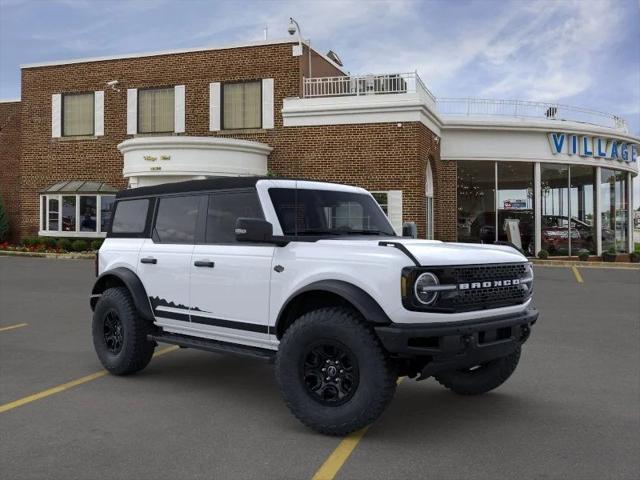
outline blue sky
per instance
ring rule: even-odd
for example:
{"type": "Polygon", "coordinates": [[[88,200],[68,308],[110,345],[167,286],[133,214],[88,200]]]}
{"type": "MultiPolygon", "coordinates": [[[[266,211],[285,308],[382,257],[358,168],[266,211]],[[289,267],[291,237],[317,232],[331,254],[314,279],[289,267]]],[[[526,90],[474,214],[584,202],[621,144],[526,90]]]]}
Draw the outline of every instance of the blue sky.
{"type": "Polygon", "coordinates": [[[353,73],[417,71],[435,96],[448,97],[460,96],[555,101],[618,114],[628,121],[632,133],[640,134],[640,0],[422,0],[324,0],[320,1],[106,0],[0,0],[0,98],[20,97],[20,64],[42,61],[202,46],[261,40],[267,25],[270,39],[285,38],[289,15],[295,17],[301,26],[302,32],[322,52],[332,49],[340,55],[347,70],[353,73]]]}

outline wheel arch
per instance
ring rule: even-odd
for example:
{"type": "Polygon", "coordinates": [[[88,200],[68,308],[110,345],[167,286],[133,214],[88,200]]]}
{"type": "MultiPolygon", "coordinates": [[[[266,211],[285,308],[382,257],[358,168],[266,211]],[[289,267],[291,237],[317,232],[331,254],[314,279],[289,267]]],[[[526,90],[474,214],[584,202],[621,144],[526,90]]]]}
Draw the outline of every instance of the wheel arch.
{"type": "Polygon", "coordinates": [[[298,290],[289,297],[280,311],[276,320],[275,329],[276,337],[280,339],[288,327],[300,316],[315,309],[330,306],[342,305],[352,308],[360,314],[366,322],[381,325],[386,325],[391,323],[390,319],[375,299],[368,293],[359,287],[348,282],[336,280],[322,280],[310,284],[298,290]]]}
{"type": "Polygon", "coordinates": [[[140,279],[134,272],[127,268],[123,267],[119,267],[114,269],[106,271],[98,277],[92,289],[90,300],[90,306],[93,311],[98,300],[103,292],[110,288],[121,287],[127,288],[132,298],[137,311],[146,320],[153,321],[154,318],[146,291],[140,279]]]}

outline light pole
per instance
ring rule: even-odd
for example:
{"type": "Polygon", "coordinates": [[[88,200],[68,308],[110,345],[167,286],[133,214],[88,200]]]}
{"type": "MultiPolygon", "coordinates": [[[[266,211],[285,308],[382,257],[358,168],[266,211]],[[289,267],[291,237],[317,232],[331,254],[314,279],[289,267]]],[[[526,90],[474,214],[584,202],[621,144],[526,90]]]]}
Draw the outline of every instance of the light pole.
{"type": "MultiPolygon", "coordinates": [[[[288,28],[288,33],[291,35],[298,34],[298,38],[300,53],[302,56],[303,48],[302,41],[301,30],[297,21],[290,16],[290,22],[288,28]]],[[[310,39],[307,41],[308,47],[308,75],[310,79],[312,76],[311,58],[310,39]]]]}

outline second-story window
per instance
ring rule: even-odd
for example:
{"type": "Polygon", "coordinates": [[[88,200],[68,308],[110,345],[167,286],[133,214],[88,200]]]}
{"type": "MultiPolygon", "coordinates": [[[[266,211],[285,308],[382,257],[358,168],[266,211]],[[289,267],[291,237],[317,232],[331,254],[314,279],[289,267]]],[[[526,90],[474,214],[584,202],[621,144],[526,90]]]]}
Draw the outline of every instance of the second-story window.
{"type": "Polygon", "coordinates": [[[94,135],[94,91],[87,93],[83,93],[65,94],[62,96],[63,100],[62,111],[62,136],[68,137],[71,136],[89,136],[94,135]]]}
{"type": "Polygon", "coordinates": [[[174,87],[169,88],[146,89],[138,91],[138,133],[163,133],[174,132],[174,120],[175,96],[174,87]]]}
{"type": "Polygon", "coordinates": [[[223,84],[223,90],[222,94],[223,100],[223,129],[258,129],[262,127],[262,114],[261,110],[262,100],[262,95],[261,81],[256,81],[252,82],[228,83],[223,84]]]}

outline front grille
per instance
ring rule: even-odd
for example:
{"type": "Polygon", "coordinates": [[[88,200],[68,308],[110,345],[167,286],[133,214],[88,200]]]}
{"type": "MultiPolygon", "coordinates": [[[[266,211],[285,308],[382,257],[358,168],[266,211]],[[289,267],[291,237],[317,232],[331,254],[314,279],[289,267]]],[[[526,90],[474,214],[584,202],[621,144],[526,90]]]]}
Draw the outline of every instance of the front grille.
{"type": "Polygon", "coordinates": [[[523,304],[532,294],[532,283],[522,283],[514,285],[506,285],[496,286],[493,282],[518,279],[523,280],[528,278],[532,275],[529,264],[524,263],[510,264],[471,265],[427,268],[416,270],[409,274],[409,280],[413,281],[424,271],[432,272],[437,276],[441,285],[456,285],[456,290],[444,291],[440,292],[434,304],[427,308],[421,305],[415,300],[409,303],[405,302],[405,306],[410,305],[411,309],[447,312],[457,312],[489,309],[512,305],[523,304]],[[468,288],[461,289],[459,285],[466,285],[468,288]],[[492,282],[490,286],[482,285],[488,282],[492,282]]]}
{"type": "Polygon", "coordinates": [[[501,264],[499,265],[489,265],[485,266],[481,265],[472,266],[452,267],[456,283],[491,280],[496,280],[514,278],[521,278],[525,276],[527,268],[526,264],[501,264]]]}

